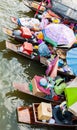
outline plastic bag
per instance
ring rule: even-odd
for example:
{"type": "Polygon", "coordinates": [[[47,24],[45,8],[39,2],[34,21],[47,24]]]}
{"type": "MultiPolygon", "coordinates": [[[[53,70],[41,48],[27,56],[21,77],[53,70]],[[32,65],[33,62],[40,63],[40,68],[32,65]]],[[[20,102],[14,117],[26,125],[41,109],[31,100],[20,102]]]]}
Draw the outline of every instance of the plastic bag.
{"type": "Polygon", "coordinates": [[[60,78],[56,80],[54,88],[55,92],[57,95],[61,95],[64,91],[65,87],[66,89],[66,84],[62,78],[60,78]]]}
{"type": "Polygon", "coordinates": [[[50,55],[50,51],[47,45],[43,42],[39,45],[38,49],[38,53],[39,51],[40,56],[44,56],[49,57],[50,55]]]}

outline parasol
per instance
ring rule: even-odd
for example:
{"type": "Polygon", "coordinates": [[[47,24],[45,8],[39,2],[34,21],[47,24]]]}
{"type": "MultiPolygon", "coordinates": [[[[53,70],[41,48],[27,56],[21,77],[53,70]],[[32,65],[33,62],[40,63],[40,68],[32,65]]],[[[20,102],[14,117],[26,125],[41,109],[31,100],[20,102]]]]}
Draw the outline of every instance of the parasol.
{"type": "Polygon", "coordinates": [[[71,69],[73,71],[74,75],[76,75],[77,77],[77,48],[73,48],[68,51],[67,52],[66,58],[67,64],[71,69]]]}
{"type": "Polygon", "coordinates": [[[63,46],[64,44],[64,46],[69,48],[70,47],[71,47],[76,40],[76,38],[72,29],[71,29],[67,26],[63,24],[58,24],[52,23],[48,25],[47,25],[43,31],[44,36],[44,40],[53,45],[54,46],[58,46],[56,45],[63,46]]]}
{"type": "Polygon", "coordinates": [[[77,114],[77,77],[73,79],[65,89],[64,93],[65,92],[66,101],[68,110],[69,111],[70,111],[76,118],[77,114]]]}

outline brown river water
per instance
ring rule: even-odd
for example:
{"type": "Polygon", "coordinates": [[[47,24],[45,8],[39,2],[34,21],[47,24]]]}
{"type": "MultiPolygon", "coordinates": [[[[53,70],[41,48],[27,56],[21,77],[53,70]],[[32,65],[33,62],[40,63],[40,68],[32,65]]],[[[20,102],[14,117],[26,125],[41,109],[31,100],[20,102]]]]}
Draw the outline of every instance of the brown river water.
{"type": "Polygon", "coordinates": [[[17,122],[17,117],[16,108],[19,106],[23,105],[32,104],[32,102],[40,102],[40,101],[36,99],[15,90],[14,89],[12,85],[12,84],[14,81],[18,82],[22,82],[24,83],[25,81],[30,82],[30,81],[33,77],[35,74],[40,75],[44,75],[45,73],[45,68],[39,64],[31,61],[19,55],[18,55],[11,51],[6,49],[5,44],[5,40],[9,39],[9,37],[4,34],[2,30],[3,26],[13,29],[17,27],[14,23],[11,22],[10,17],[10,16],[21,17],[25,16],[26,17],[28,16],[33,17],[34,15],[34,13],[27,7],[23,4],[22,0],[0,0],[0,130],[50,130],[60,130],[60,128],[46,128],[48,127],[41,128],[43,127],[37,128],[39,127],[34,128],[33,126],[25,125],[27,124],[22,124],[17,122]]]}

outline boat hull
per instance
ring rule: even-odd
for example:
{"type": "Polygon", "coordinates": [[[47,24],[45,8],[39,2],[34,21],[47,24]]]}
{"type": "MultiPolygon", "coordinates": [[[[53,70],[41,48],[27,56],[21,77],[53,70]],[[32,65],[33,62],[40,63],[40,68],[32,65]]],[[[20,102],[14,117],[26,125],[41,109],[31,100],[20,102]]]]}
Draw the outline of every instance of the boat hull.
{"type": "MultiPolygon", "coordinates": [[[[59,128],[57,127],[66,128],[76,128],[77,126],[77,125],[73,125],[73,124],[71,125],[67,124],[69,125],[65,124],[59,124],[55,122],[54,124],[51,124],[47,122],[44,122],[40,120],[38,120],[37,111],[37,109],[40,103],[33,103],[32,105],[26,106],[22,106],[17,108],[17,120],[19,123],[23,123],[31,125],[35,125],[39,127],[42,126],[50,127],[54,127],[57,128],[55,127],[59,128]]],[[[54,106],[52,103],[53,107],[54,107],[54,106]]]]}

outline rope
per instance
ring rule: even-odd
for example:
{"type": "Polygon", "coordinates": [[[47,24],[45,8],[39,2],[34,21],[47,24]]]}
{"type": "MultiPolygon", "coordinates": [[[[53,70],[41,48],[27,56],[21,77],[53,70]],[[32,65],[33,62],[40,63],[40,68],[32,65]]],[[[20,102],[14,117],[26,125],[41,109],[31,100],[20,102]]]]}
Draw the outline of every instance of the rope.
{"type": "MultiPolygon", "coordinates": [[[[42,6],[42,2],[44,2],[44,1],[44,0],[42,0],[39,5],[37,10],[34,16],[35,18],[36,16],[37,15],[39,11],[41,6],[42,6]]],[[[51,1],[49,0],[45,0],[45,1],[46,2],[48,3],[49,7],[51,7],[51,1]]]]}
{"type": "Polygon", "coordinates": [[[38,13],[42,4],[43,0],[42,0],[39,5],[37,10],[34,16],[35,18],[38,13]]]}

